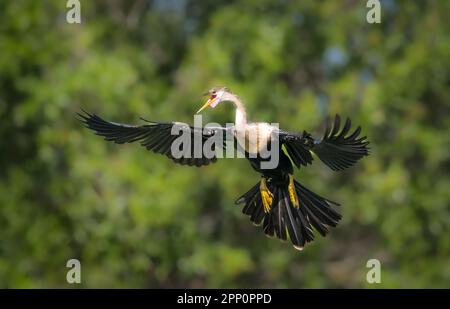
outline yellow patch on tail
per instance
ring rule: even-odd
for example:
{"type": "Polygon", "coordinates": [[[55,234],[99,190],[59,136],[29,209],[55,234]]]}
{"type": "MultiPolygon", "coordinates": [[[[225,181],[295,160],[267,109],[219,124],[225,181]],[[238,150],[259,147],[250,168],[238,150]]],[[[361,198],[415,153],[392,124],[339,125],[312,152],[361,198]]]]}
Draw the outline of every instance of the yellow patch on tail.
{"type": "Polygon", "coordinates": [[[269,190],[266,183],[266,179],[264,178],[261,179],[260,188],[261,196],[264,209],[265,214],[266,213],[270,212],[272,204],[273,199],[273,195],[269,190]]]}
{"type": "Polygon", "coordinates": [[[296,193],[293,175],[289,175],[289,183],[288,187],[289,195],[291,201],[295,208],[299,208],[299,202],[298,197],[296,193]]]}

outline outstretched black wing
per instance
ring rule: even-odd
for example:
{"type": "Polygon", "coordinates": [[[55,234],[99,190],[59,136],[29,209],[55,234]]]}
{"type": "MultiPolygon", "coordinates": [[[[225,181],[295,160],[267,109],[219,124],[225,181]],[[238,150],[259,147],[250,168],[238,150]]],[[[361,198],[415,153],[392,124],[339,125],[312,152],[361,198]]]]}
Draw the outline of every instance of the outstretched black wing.
{"type": "Polygon", "coordinates": [[[316,154],[322,162],[323,162],[333,170],[338,171],[350,167],[363,157],[369,155],[368,142],[366,136],[360,137],[361,127],[357,127],[353,133],[349,134],[351,126],[351,120],[347,118],[341,130],[341,119],[339,115],[336,115],[332,126],[328,120],[324,136],[319,140],[315,140],[308,132],[298,133],[280,131],[279,138],[293,162],[298,168],[302,165],[306,165],[311,163],[313,159],[311,152],[316,154]]]}
{"type": "MultiPolygon", "coordinates": [[[[112,141],[119,144],[127,143],[138,142],[148,150],[165,155],[175,162],[183,165],[196,166],[201,166],[216,162],[217,158],[215,152],[211,153],[204,153],[203,146],[208,139],[214,137],[219,131],[223,136],[224,141],[226,137],[226,128],[222,127],[199,128],[176,122],[151,122],[145,120],[148,124],[140,125],[130,125],[111,122],[107,121],[96,115],[84,111],[84,114],[78,114],[81,120],[86,127],[92,130],[98,135],[102,136],[108,141],[112,141]],[[176,150],[172,149],[172,144],[183,135],[187,142],[182,144],[180,139],[176,150]]],[[[211,143],[211,149],[214,150],[215,143],[211,143]]]]}
{"type": "Polygon", "coordinates": [[[333,126],[330,126],[330,121],[327,121],[327,126],[322,140],[316,141],[312,150],[327,166],[336,171],[345,169],[353,165],[363,157],[369,155],[368,141],[366,136],[360,137],[361,129],[359,125],[350,135],[351,121],[348,117],[341,131],[341,120],[338,114],[336,115],[333,126]]]}

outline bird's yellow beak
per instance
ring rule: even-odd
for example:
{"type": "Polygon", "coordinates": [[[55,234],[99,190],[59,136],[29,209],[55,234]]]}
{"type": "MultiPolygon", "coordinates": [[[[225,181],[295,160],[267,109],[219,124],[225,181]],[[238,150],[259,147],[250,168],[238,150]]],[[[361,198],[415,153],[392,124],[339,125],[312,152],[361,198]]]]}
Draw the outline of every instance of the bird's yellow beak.
{"type": "Polygon", "coordinates": [[[210,97],[207,101],[197,112],[197,114],[199,113],[206,108],[212,105],[217,99],[217,97],[210,97]]]}

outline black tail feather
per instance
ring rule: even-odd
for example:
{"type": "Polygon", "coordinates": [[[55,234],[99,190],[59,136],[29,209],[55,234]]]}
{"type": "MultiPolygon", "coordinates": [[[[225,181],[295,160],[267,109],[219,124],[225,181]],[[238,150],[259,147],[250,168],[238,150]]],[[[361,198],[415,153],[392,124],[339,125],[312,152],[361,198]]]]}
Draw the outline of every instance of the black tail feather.
{"type": "Polygon", "coordinates": [[[273,216],[267,215],[264,217],[263,228],[264,232],[267,236],[272,237],[274,236],[274,229],[273,216]]]}
{"type": "Polygon", "coordinates": [[[274,197],[274,200],[279,202],[278,203],[274,208],[272,212],[274,213],[274,222],[276,226],[276,235],[279,239],[286,240],[287,238],[286,228],[285,217],[285,199],[279,198],[283,196],[283,190],[276,190],[274,197]]]}
{"type": "Polygon", "coordinates": [[[337,203],[324,198],[314,193],[294,180],[296,191],[299,201],[299,208],[295,208],[289,197],[288,187],[287,184],[273,184],[268,181],[268,187],[273,195],[272,208],[267,214],[264,210],[258,183],[247,192],[237,199],[236,204],[244,204],[242,211],[246,215],[250,216],[250,220],[256,225],[263,223],[263,229],[265,234],[271,237],[275,236],[280,239],[285,240],[290,239],[295,248],[299,249],[303,248],[306,243],[311,242],[314,238],[314,228],[324,237],[329,231],[329,227],[336,227],[342,216],[332,206],[340,206],[337,203]]]}
{"type": "Polygon", "coordinates": [[[287,229],[291,240],[294,246],[299,248],[303,246],[305,242],[304,238],[302,232],[301,234],[300,224],[297,219],[297,212],[289,206],[288,196],[284,195],[285,205],[287,205],[286,209],[287,215],[287,229]]]}

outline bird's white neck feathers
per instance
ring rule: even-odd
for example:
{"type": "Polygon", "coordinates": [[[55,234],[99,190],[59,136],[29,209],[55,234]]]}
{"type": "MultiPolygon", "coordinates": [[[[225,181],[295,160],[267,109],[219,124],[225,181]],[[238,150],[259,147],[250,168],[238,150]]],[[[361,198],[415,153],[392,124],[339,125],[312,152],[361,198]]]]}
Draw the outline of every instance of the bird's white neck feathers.
{"type": "Polygon", "coordinates": [[[240,145],[249,153],[258,153],[266,146],[270,139],[273,128],[272,126],[266,123],[252,123],[248,124],[247,121],[246,111],[244,105],[236,95],[229,93],[224,93],[222,99],[230,102],[234,105],[236,110],[235,127],[236,137],[240,145]]]}
{"type": "Polygon", "coordinates": [[[247,124],[247,120],[246,111],[244,105],[236,95],[229,93],[224,93],[222,100],[231,102],[235,107],[236,111],[235,112],[235,124],[236,128],[244,128],[247,124]]]}

